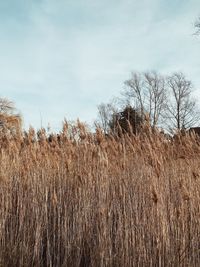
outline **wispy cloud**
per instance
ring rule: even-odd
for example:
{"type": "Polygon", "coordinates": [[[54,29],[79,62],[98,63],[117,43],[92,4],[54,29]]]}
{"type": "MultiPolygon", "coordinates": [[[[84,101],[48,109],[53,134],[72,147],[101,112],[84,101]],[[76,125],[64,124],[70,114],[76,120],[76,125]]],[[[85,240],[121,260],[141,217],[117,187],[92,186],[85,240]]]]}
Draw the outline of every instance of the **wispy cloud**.
{"type": "Polygon", "coordinates": [[[144,70],[155,69],[164,73],[179,70],[185,72],[188,77],[194,81],[196,88],[200,86],[199,70],[200,46],[200,40],[193,35],[193,23],[198,14],[199,2],[195,0],[183,1],[145,0],[141,1],[123,0],[100,1],[84,0],[71,1],[63,0],[33,1],[31,5],[24,0],[15,1],[17,4],[12,5],[14,1],[8,0],[0,3],[0,57],[1,61],[0,70],[0,77],[1,95],[6,96],[14,100],[24,116],[25,126],[31,124],[40,128],[40,114],[42,114],[43,122],[45,126],[50,122],[55,130],[64,117],[71,119],[78,118],[91,122],[96,115],[96,105],[102,101],[107,101],[113,96],[118,94],[123,86],[123,81],[127,79],[132,70],[144,70]]]}

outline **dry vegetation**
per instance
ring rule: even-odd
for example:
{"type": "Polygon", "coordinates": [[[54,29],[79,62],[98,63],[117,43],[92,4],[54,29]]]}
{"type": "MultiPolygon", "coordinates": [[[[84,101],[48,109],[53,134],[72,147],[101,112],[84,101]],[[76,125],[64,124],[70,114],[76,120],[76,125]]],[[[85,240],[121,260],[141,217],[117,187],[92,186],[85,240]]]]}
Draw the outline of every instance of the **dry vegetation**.
{"type": "Polygon", "coordinates": [[[99,129],[95,134],[88,133],[80,123],[69,132],[66,122],[59,136],[51,135],[48,139],[44,129],[36,134],[32,128],[26,134],[10,137],[2,134],[0,144],[0,243],[0,266],[116,266],[200,266],[200,161],[199,157],[200,149],[199,141],[193,136],[187,136],[177,137],[175,141],[169,142],[161,135],[148,130],[138,136],[126,135],[120,138],[109,136],[105,137],[99,129]]]}

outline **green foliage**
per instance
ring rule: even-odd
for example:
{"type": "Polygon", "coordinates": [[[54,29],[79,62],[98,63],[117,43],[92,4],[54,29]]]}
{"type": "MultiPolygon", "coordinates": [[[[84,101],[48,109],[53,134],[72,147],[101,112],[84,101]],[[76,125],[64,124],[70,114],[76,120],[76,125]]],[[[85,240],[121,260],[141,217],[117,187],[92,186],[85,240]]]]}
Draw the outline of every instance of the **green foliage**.
{"type": "Polygon", "coordinates": [[[135,134],[139,131],[144,120],[143,119],[141,115],[135,109],[130,106],[126,106],[123,111],[117,113],[113,115],[112,121],[110,123],[110,127],[111,131],[117,134],[131,132],[135,134]]]}

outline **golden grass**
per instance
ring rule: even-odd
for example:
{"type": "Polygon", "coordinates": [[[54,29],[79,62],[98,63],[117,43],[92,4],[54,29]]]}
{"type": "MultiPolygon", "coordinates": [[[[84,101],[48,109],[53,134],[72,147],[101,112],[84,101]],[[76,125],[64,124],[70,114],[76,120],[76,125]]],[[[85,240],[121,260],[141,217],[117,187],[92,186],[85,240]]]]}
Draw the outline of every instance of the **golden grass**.
{"type": "Polygon", "coordinates": [[[70,134],[66,123],[59,136],[53,134],[48,139],[44,129],[36,134],[32,128],[26,134],[13,137],[1,136],[0,165],[0,266],[153,266],[200,266],[200,147],[198,139],[194,136],[178,136],[175,141],[167,142],[162,135],[146,129],[143,134],[136,136],[127,134],[120,138],[113,136],[104,136],[99,128],[95,134],[87,132],[80,121],[77,126],[70,129],[70,134]]]}

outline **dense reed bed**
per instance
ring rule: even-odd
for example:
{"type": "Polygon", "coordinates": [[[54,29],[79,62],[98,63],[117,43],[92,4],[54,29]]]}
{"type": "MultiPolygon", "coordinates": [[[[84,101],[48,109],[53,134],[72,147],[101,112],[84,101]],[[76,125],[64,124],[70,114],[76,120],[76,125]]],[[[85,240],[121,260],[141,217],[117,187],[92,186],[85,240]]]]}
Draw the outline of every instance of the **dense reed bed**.
{"type": "Polygon", "coordinates": [[[69,130],[66,122],[60,135],[47,135],[43,129],[36,134],[32,128],[28,133],[12,137],[1,134],[0,143],[0,266],[106,266],[200,266],[200,144],[196,136],[177,136],[176,140],[169,141],[162,135],[156,132],[152,133],[150,129],[145,129],[140,135],[127,134],[121,137],[105,136],[98,129],[95,134],[87,132],[81,123],[69,130]]]}

